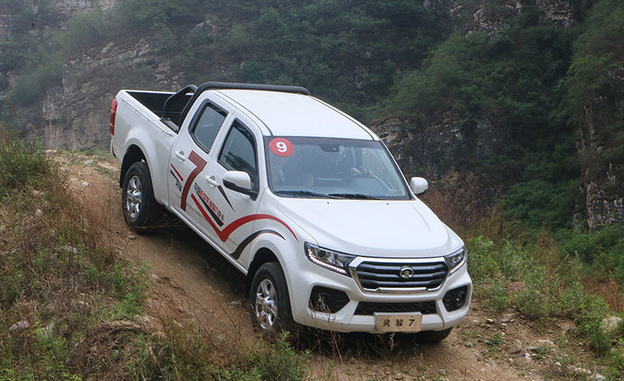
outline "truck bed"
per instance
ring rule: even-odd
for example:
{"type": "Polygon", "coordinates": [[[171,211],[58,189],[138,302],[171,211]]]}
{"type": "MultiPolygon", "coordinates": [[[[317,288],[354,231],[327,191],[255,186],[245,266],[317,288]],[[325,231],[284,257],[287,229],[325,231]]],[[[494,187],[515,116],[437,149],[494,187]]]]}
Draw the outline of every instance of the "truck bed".
{"type": "MultiPolygon", "coordinates": [[[[163,118],[164,106],[167,99],[175,93],[140,91],[126,91],[130,95],[160,118],[163,118]]],[[[172,103],[169,114],[169,119],[178,127],[181,125],[180,116],[185,106],[193,94],[188,94],[172,103]]],[[[164,120],[163,123],[168,124],[164,120]]]]}

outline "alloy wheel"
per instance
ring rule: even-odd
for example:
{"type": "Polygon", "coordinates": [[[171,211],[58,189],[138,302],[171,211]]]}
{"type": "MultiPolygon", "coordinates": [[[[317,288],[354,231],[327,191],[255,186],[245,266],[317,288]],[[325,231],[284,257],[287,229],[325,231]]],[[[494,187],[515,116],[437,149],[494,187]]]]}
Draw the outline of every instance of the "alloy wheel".
{"type": "Polygon", "coordinates": [[[129,220],[133,221],[137,219],[141,211],[142,203],[143,199],[142,190],[142,186],[140,178],[136,174],[129,180],[127,188],[125,202],[125,211],[127,216],[129,220]]]}
{"type": "Polygon", "coordinates": [[[268,279],[263,279],[257,286],[255,302],[254,306],[256,317],[260,326],[264,330],[271,330],[276,322],[278,315],[277,295],[274,284],[268,279]]]}

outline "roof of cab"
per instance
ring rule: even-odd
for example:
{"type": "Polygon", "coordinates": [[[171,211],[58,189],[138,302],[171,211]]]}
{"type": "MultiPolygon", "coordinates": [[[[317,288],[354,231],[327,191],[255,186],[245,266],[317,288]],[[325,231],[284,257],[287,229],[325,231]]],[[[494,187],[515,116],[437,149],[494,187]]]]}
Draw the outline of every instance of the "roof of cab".
{"type": "Polygon", "coordinates": [[[267,135],[282,136],[298,136],[376,140],[378,139],[369,129],[353,118],[339,110],[316,98],[308,95],[274,91],[252,90],[212,90],[253,118],[257,118],[267,130],[267,135]]]}

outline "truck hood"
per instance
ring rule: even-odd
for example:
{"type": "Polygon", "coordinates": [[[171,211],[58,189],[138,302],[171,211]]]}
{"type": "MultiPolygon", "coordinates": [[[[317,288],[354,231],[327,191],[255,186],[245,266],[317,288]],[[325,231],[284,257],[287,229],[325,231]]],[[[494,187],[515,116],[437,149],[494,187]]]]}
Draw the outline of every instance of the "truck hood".
{"type": "Polygon", "coordinates": [[[282,198],[279,204],[279,210],[310,234],[319,246],[342,252],[367,256],[401,258],[428,257],[446,255],[460,248],[463,244],[460,238],[441,222],[435,214],[420,200],[383,201],[373,200],[341,200],[282,198]]]}

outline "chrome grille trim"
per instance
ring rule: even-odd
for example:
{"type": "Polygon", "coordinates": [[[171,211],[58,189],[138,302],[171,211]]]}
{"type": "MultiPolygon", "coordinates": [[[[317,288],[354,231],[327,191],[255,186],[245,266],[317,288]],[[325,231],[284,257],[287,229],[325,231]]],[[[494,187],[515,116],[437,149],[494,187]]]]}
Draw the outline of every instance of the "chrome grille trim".
{"type": "Polygon", "coordinates": [[[395,259],[358,257],[349,264],[349,272],[362,291],[370,292],[391,293],[408,293],[439,290],[449,273],[444,257],[436,257],[416,259],[395,259]],[[410,278],[406,280],[399,276],[400,270],[405,267],[411,267],[414,271],[414,275],[410,278]]]}

